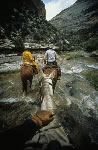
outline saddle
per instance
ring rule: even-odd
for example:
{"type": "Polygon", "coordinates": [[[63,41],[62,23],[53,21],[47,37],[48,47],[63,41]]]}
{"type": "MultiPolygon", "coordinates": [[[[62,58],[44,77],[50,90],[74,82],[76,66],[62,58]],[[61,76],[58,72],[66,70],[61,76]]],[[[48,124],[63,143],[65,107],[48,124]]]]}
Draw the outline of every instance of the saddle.
{"type": "Polygon", "coordinates": [[[22,67],[26,66],[25,67],[31,66],[33,71],[34,71],[34,74],[37,74],[36,66],[28,62],[21,64],[21,68],[22,67]]]}
{"type": "Polygon", "coordinates": [[[21,64],[21,66],[32,66],[32,64],[28,62],[24,62],[26,63],[21,64]]]}
{"type": "Polygon", "coordinates": [[[44,70],[48,68],[59,68],[55,65],[46,65],[43,67],[43,71],[44,70]]]}
{"type": "Polygon", "coordinates": [[[44,71],[45,69],[50,68],[55,68],[57,71],[57,77],[59,81],[61,78],[61,69],[56,65],[50,64],[52,65],[45,65],[42,70],[44,71]]]}

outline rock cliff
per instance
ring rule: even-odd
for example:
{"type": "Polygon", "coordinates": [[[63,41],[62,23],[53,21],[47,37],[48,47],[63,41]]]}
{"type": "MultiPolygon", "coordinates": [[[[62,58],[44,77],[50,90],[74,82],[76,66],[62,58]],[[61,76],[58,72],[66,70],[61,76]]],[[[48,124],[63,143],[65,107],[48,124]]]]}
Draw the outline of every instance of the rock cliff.
{"type": "Polygon", "coordinates": [[[56,28],[45,20],[46,16],[46,12],[44,3],[40,0],[8,0],[10,1],[1,0],[0,9],[0,51],[2,54],[2,51],[7,49],[16,50],[23,49],[24,46],[33,49],[38,49],[47,47],[47,44],[52,42],[53,43],[57,43],[58,39],[62,39],[57,37],[59,37],[59,34],[56,28]]]}
{"type": "Polygon", "coordinates": [[[90,39],[95,37],[98,36],[98,0],[77,0],[75,4],[68,8],[64,10],[51,20],[50,23],[56,27],[63,35],[72,45],[76,46],[76,48],[80,48],[80,47],[84,48],[85,45],[90,39]]]}
{"type": "Polygon", "coordinates": [[[34,13],[35,14],[37,15],[35,16],[43,16],[45,18],[46,13],[45,11],[45,7],[42,1],[40,0],[13,0],[15,1],[11,0],[7,1],[5,0],[1,0],[0,9],[0,22],[4,22],[4,20],[12,19],[10,18],[13,16],[14,16],[18,15],[19,11],[20,13],[24,10],[25,11],[31,11],[33,16],[34,13]],[[15,13],[16,12],[18,13],[15,13]]]}

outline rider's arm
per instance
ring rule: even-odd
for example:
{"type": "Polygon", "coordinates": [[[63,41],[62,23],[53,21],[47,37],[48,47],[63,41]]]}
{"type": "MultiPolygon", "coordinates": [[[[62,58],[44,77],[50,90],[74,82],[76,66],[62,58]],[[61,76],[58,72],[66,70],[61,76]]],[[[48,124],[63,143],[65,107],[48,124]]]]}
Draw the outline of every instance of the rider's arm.
{"type": "Polygon", "coordinates": [[[34,59],[31,53],[29,53],[29,56],[30,62],[34,62],[34,59]]]}
{"type": "Polygon", "coordinates": [[[32,139],[32,138],[36,132],[37,131],[41,128],[47,125],[54,119],[53,116],[52,112],[47,111],[43,110],[42,111],[38,111],[37,113],[32,115],[32,118],[25,121],[24,122],[23,124],[17,126],[2,132],[0,132],[0,149],[5,150],[23,150],[24,144],[26,141],[32,139]]]}
{"type": "Polygon", "coordinates": [[[18,147],[18,149],[22,149],[24,145],[25,141],[29,140],[33,137],[35,133],[38,129],[38,127],[37,127],[35,122],[30,119],[27,120],[22,124],[7,130],[0,133],[0,147],[2,147],[2,150],[5,150],[6,148],[12,150],[12,149],[16,150],[18,147]]]}

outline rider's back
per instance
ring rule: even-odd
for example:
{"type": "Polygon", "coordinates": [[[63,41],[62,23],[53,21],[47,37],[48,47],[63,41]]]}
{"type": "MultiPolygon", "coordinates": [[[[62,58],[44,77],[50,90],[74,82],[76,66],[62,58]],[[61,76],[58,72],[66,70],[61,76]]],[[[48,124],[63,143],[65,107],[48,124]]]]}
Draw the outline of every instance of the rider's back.
{"type": "Polygon", "coordinates": [[[56,52],[54,50],[50,49],[48,50],[47,51],[48,62],[52,62],[56,61],[56,52]]]}

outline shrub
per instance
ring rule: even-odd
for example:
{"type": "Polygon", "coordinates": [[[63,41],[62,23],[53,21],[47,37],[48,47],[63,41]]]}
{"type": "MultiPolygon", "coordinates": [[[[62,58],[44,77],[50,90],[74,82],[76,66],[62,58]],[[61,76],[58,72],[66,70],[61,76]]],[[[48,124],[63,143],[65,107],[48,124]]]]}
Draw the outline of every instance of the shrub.
{"type": "Polygon", "coordinates": [[[87,42],[85,46],[86,50],[86,51],[90,52],[98,50],[98,37],[94,37],[92,38],[87,42]]]}
{"type": "Polygon", "coordinates": [[[94,71],[90,71],[86,74],[86,78],[90,83],[90,85],[94,87],[96,91],[97,90],[98,92],[98,70],[92,70],[94,71]]]}
{"type": "Polygon", "coordinates": [[[24,50],[24,44],[22,38],[19,36],[17,36],[14,41],[15,47],[18,51],[20,51],[24,50]]]}

